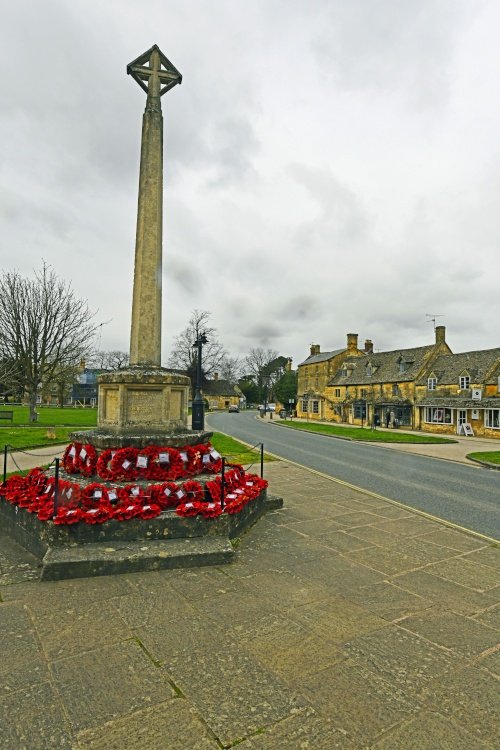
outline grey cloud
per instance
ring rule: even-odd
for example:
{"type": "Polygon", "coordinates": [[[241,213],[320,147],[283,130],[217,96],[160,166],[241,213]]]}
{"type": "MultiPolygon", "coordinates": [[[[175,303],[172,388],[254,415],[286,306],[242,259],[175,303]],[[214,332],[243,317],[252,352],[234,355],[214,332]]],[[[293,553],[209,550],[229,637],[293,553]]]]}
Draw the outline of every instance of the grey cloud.
{"type": "Polygon", "coordinates": [[[194,269],[192,264],[188,262],[184,259],[179,257],[170,257],[168,261],[164,265],[164,273],[184,290],[187,294],[193,294],[199,291],[203,282],[202,276],[198,271],[194,269]]]}
{"type": "Polygon", "coordinates": [[[414,3],[397,0],[383,0],[379,2],[349,1],[338,0],[328,4],[327,19],[311,47],[323,71],[349,89],[398,89],[418,108],[441,107],[449,92],[449,75],[457,33],[469,19],[468,3],[447,0],[437,3],[433,0],[420,0],[414,3]]]}
{"type": "Polygon", "coordinates": [[[286,321],[300,321],[308,324],[316,319],[321,313],[323,309],[323,303],[321,299],[318,299],[317,295],[311,293],[293,296],[285,301],[280,307],[279,312],[279,317],[286,321]]]}

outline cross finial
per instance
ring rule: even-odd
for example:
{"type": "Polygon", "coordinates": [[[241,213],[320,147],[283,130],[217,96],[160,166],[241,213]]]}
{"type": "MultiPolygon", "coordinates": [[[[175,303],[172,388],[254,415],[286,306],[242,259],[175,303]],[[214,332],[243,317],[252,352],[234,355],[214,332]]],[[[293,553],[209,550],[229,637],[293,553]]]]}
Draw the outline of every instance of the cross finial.
{"type": "Polygon", "coordinates": [[[158,105],[161,96],[176,85],[182,83],[182,75],[161,51],[156,44],[152,48],[132,62],[127,67],[127,73],[131,75],[141,87],[148,94],[148,104],[154,99],[158,100],[158,105]]]}

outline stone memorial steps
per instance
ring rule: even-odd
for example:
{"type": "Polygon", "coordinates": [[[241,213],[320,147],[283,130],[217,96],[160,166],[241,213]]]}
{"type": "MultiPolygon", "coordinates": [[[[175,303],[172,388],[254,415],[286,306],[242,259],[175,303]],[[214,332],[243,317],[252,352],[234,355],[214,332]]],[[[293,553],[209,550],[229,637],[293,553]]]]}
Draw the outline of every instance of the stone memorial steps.
{"type": "Polygon", "coordinates": [[[112,545],[104,542],[74,546],[50,548],[43,557],[41,580],[54,580],[145,571],[226,564],[232,562],[235,552],[228,537],[218,536],[203,536],[195,538],[143,541],[127,541],[112,545]]]}

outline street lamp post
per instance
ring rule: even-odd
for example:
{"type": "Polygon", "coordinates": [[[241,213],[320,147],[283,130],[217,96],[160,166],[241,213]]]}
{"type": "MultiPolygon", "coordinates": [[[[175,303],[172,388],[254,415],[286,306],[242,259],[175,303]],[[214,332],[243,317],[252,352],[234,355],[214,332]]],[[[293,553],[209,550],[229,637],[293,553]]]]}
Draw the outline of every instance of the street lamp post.
{"type": "Polygon", "coordinates": [[[269,380],[269,376],[263,376],[262,378],[262,382],[264,389],[264,402],[263,417],[265,418],[267,412],[268,394],[269,380]]]}
{"type": "Polygon", "coordinates": [[[192,404],[192,430],[204,430],[204,402],[201,394],[202,374],[202,346],[207,343],[207,337],[205,333],[198,333],[197,339],[193,345],[193,348],[197,348],[197,359],[196,382],[195,395],[192,404]]]}

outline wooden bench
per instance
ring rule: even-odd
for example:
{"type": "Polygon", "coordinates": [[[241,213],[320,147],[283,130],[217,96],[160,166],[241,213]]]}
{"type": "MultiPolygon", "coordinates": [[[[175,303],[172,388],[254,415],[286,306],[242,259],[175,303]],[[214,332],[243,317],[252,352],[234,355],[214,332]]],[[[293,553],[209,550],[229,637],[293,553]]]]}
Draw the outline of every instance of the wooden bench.
{"type": "Polygon", "coordinates": [[[0,410],[0,421],[1,419],[5,420],[9,420],[12,424],[13,420],[14,412],[12,411],[4,410],[0,410]]]}

